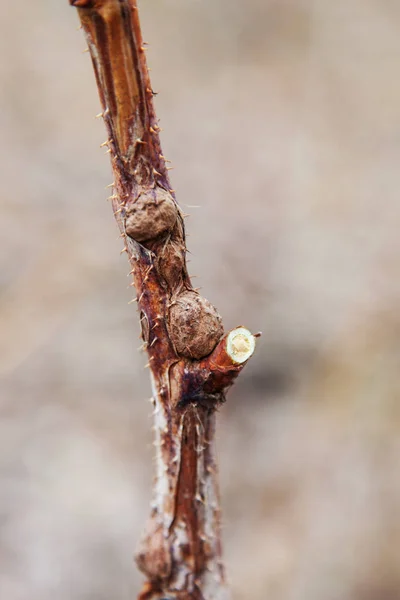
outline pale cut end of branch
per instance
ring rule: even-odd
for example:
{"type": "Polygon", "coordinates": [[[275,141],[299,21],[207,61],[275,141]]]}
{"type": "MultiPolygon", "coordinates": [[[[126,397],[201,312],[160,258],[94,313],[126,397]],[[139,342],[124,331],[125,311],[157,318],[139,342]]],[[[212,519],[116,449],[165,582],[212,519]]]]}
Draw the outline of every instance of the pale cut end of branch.
{"type": "MultiPolygon", "coordinates": [[[[202,389],[205,395],[210,394],[214,397],[220,393],[220,401],[224,399],[226,390],[231,386],[238,375],[242,370],[255,351],[256,339],[254,335],[245,327],[239,326],[227,333],[220,341],[214,350],[210,355],[199,361],[194,369],[195,377],[194,381],[198,388],[202,389]]],[[[187,387],[191,378],[185,378],[185,384],[187,387]]],[[[190,396],[190,390],[186,389],[184,394],[190,396]]]]}
{"type": "Polygon", "coordinates": [[[228,356],[232,359],[232,363],[241,364],[245,363],[253,354],[256,346],[255,338],[249,330],[243,327],[238,327],[228,333],[226,344],[226,349],[228,356]]]}

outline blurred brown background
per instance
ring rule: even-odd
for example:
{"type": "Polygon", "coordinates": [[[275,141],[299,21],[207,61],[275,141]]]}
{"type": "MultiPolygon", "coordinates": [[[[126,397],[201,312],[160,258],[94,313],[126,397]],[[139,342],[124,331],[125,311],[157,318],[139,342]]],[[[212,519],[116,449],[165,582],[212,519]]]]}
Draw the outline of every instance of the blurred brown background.
{"type": "MultiPolygon", "coordinates": [[[[173,162],[172,180],[184,209],[192,214],[188,222],[191,269],[204,293],[221,311],[227,328],[240,324],[264,332],[257,351],[220,413],[218,441],[223,495],[225,555],[235,600],[400,600],[400,315],[400,203],[400,2],[387,0],[141,0],[141,13],[162,127],[164,152],[173,162]]],[[[139,354],[138,325],[124,257],[104,188],[111,180],[108,158],[98,146],[105,138],[92,71],[75,11],[65,1],[3,2],[0,12],[0,120],[2,136],[0,198],[0,599],[8,600],[132,600],[141,580],[131,560],[148,511],[152,474],[150,389],[144,356],[139,354]]]]}

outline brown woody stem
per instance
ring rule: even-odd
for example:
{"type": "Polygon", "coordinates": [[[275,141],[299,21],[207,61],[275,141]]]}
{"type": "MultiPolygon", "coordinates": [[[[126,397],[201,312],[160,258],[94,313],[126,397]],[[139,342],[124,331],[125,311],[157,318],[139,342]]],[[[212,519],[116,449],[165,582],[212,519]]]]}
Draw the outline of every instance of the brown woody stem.
{"type": "Polygon", "coordinates": [[[149,357],[153,394],[156,455],[156,475],[150,520],[137,555],[137,563],[147,578],[139,600],[221,600],[228,597],[221,557],[220,514],[214,446],[215,410],[224,399],[225,393],[254,351],[255,337],[242,326],[224,336],[221,319],[215,308],[192,288],[186,265],[186,249],[183,219],[170,183],[159,139],[159,128],[153,105],[153,98],[142,40],[136,0],[69,0],[78,10],[93,62],[106,128],[114,178],[112,204],[131,265],[141,323],[143,340],[149,357]]]}

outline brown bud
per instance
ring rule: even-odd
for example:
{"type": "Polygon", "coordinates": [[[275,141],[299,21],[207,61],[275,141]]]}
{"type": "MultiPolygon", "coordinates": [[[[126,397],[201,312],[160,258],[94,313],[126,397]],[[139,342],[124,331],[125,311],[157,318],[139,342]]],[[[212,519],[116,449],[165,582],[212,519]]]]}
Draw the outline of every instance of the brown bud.
{"type": "Polygon", "coordinates": [[[177,217],[177,206],[169,193],[161,188],[157,187],[154,191],[141,194],[135,202],[128,208],[126,213],[125,230],[127,235],[137,242],[142,242],[155,239],[163,233],[172,229],[175,224],[177,217]]]}
{"type": "Polygon", "coordinates": [[[179,355],[189,358],[199,359],[204,357],[211,353],[224,333],[221,318],[218,312],[209,302],[194,291],[186,291],[178,296],[172,305],[169,312],[169,329],[170,337],[179,355]]]}
{"type": "Polygon", "coordinates": [[[182,275],[185,263],[185,252],[182,243],[171,242],[166,244],[162,252],[159,257],[158,264],[159,272],[170,288],[171,290],[175,290],[182,282],[182,275]]]}

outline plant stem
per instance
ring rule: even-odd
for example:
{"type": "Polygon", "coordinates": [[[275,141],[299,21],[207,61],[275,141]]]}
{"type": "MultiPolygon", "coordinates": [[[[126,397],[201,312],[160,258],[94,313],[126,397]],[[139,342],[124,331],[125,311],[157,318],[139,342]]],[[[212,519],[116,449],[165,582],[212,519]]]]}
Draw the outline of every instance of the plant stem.
{"type": "Polygon", "coordinates": [[[239,327],[224,335],[221,319],[216,309],[193,289],[186,267],[186,249],[183,217],[170,184],[165,159],[161,151],[158,122],[153,105],[153,97],[141,34],[136,0],[69,0],[76,7],[87,39],[98,86],[114,178],[112,205],[132,268],[144,344],[148,354],[153,393],[156,458],[156,475],[150,519],[136,559],[147,579],[139,600],[221,600],[229,597],[221,557],[220,514],[216,464],[214,453],[215,412],[225,397],[225,393],[254,351],[255,338],[246,328],[239,327]]]}

